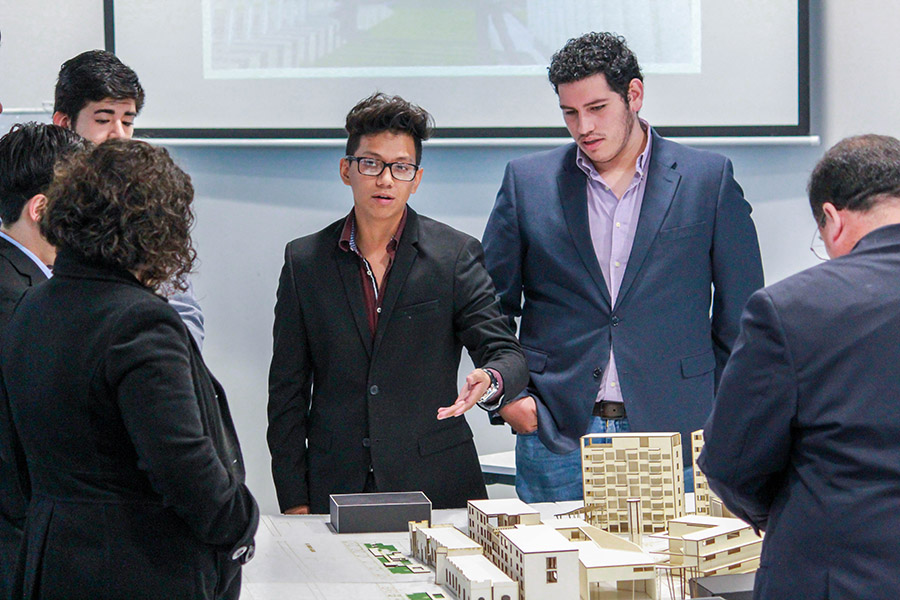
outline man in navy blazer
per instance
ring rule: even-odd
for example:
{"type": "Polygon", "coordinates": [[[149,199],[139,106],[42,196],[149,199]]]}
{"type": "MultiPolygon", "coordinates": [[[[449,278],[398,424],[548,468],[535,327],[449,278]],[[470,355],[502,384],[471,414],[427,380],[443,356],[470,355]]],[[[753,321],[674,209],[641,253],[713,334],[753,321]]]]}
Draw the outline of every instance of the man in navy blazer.
{"type": "Polygon", "coordinates": [[[710,411],[716,383],[737,334],[739,315],[748,296],[763,284],[760,252],[749,208],[726,157],[687,148],[658,136],[639,116],[644,92],[639,63],[620,36],[592,33],[570,41],[553,58],[548,72],[574,144],[511,161],[483,237],[486,259],[507,316],[521,318],[519,334],[531,373],[527,390],[501,407],[498,414],[518,433],[516,448],[517,494],[529,502],[581,499],[582,492],[579,438],[587,432],[640,431],[678,431],[684,437],[701,426],[710,411]]]}
{"type": "Polygon", "coordinates": [[[900,141],[892,137],[869,135],[845,139],[826,153],[811,175],[808,195],[820,237],[831,260],[752,294],[743,314],[740,333],[723,376],[711,417],[705,427],[705,445],[699,463],[715,492],[735,514],[766,533],[754,593],[754,598],[897,598],[900,582],[900,375],[900,141]]]}

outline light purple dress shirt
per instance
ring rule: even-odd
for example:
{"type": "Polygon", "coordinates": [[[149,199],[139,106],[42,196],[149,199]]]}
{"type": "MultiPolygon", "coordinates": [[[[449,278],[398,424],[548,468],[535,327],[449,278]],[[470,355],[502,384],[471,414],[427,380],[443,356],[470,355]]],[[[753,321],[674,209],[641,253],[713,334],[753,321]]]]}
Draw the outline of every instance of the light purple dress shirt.
{"type": "MultiPolygon", "coordinates": [[[[641,126],[646,135],[646,147],[636,160],[634,177],[620,200],[618,199],[580,147],[577,152],[576,164],[588,176],[587,191],[587,202],[590,231],[595,252],[610,295],[612,306],[616,306],[617,297],[632,249],[646,185],[646,171],[649,164],[651,149],[651,138],[649,126],[646,121],[640,120],[641,126]]],[[[608,365],[603,374],[596,401],[602,400],[623,402],[616,365],[614,348],[611,347],[608,365]]]]}

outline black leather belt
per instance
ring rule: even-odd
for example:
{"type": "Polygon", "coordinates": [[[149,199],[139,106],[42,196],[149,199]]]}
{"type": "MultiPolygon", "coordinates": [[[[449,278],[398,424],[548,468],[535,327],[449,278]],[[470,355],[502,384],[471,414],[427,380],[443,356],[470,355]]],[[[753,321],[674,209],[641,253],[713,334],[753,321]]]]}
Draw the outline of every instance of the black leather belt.
{"type": "Polygon", "coordinates": [[[624,403],[608,401],[603,400],[595,403],[593,410],[593,416],[594,416],[606,419],[616,419],[625,418],[626,415],[624,403]]]}

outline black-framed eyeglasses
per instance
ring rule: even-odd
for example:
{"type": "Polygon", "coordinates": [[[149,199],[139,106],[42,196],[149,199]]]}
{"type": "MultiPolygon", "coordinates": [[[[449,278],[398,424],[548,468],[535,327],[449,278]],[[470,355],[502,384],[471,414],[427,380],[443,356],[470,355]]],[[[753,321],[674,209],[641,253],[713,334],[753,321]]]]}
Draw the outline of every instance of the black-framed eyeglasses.
{"type": "Polygon", "coordinates": [[[363,175],[377,177],[383,172],[385,168],[389,168],[391,175],[395,180],[407,182],[413,180],[420,167],[416,164],[403,162],[394,162],[388,163],[376,158],[364,157],[360,157],[349,155],[344,158],[351,162],[356,161],[358,172],[363,175]]]}

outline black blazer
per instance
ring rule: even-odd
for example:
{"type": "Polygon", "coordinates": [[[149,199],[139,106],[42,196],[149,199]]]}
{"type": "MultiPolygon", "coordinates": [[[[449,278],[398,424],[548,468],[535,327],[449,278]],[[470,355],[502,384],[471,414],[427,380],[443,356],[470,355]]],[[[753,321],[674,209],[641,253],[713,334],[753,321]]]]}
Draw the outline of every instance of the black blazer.
{"type": "MultiPolygon", "coordinates": [[[[16,557],[21,540],[25,513],[25,503],[12,466],[0,458],[0,598],[7,598],[9,591],[16,557]]],[[[0,236],[0,348],[2,348],[2,334],[17,304],[26,290],[31,286],[46,280],[46,276],[36,264],[18,248],[0,236]]],[[[9,425],[0,418],[0,432],[9,425]]]]}
{"type": "Polygon", "coordinates": [[[28,288],[47,279],[46,275],[41,270],[33,261],[18,248],[4,238],[0,237],[0,332],[5,327],[9,320],[17,303],[28,288]]]}
{"type": "Polygon", "coordinates": [[[451,404],[458,393],[458,370],[462,346],[466,346],[476,366],[489,366],[502,374],[506,393],[516,395],[527,382],[527,368],[514,334],[500,311],[492,282],[484,266],[481,244],[471,237],[410,210],[385,289],[383,305],[374,339],[368,328],[357,255],[338,249],[343,219],[310,236],[295,240],[287,245],[275,312],[274,351],[269,380],[269,421],[268,438],[275,484],[281,510],[308,503],[314,513],[328,512],[328,494],[362,492],[370,465],[379,491],[423,490],[437,508],[462,507],[468,499],[487,497],[470,428],[464,418],[437,421],[437,408],[451,404]]]}
{"type": "Polygon", "coordinates": [[[222,388],[210,376],[176,311],[127,272],[83,261],[63,251],[56,261],[54,278],[26,293],[9,325],[0,363],[0,404],[11,418],[15,429],[0,451],[14,459],[26,489],[30,482],[30,499],[18,567],[17,594],[27,598],[206,598],[237,597],[239,562],[232,559],[250,546],[258,521],[257,505],[243,483],[243,464],[222,388]]]}
{"type": "Polygon", "coordinates": [[[723,376],[712,414],[705,427],[705,446],[698,462],[713,489],[736,515],[766,532],[753,597],[760,599],[796,598],[800,599],[855,598],[894,600],[900,586],[900,374],[900,224],[880,228],[864,236],[850,253],[794,275],[752,295],[742,316],[741,331],[723,376]]]}

